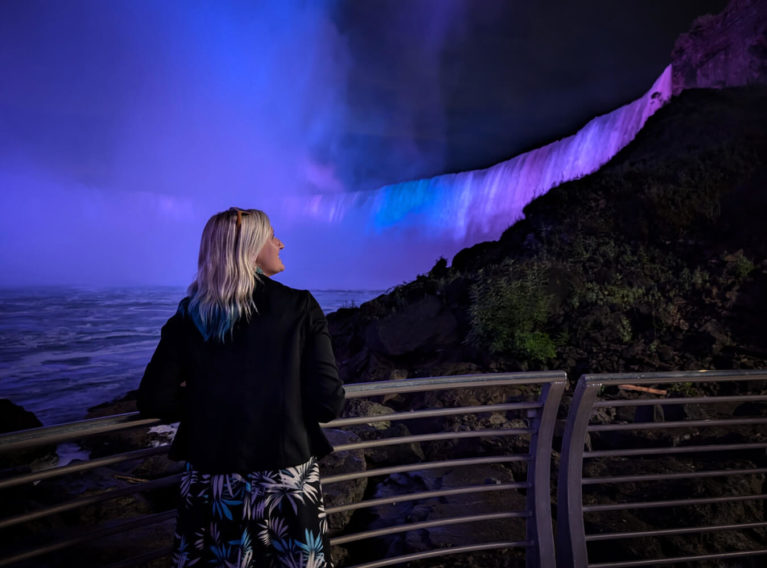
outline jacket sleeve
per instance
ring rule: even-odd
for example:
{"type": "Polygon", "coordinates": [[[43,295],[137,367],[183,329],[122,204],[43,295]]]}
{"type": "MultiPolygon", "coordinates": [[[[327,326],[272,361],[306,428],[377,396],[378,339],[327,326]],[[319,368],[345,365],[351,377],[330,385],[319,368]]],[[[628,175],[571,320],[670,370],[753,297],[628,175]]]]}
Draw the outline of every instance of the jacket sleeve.
{"type": "Polygon", "coordinates": [[[309,312],[307,333],[303,356],[303,391],[304,407],[307,417],[318,422],[327,422],[339,416],[344,404],[345,396],[343,385],[338,373],[336,362],[332,347],[326,319],[317,301],[311,294],[307,291],[309,312]]]}
{"type": "Polygon", "coordinates": [[[183,404],[184,359],[181,347],[180,319],[177,314],[169,320],[162,328],[160,341],[145,371],[138,390],[137,401],[137,407],[142,417],[148,417],[159,418],[166,422],[175,422],[182,418],[183,404]]]}

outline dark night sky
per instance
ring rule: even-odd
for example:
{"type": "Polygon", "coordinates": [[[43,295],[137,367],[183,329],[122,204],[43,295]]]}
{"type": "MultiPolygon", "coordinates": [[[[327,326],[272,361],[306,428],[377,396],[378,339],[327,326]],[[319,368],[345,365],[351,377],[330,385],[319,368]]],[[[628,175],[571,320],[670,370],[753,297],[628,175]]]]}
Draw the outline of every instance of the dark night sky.
{"type": "MultiPolygon", "coordinates": [[[[210,214],[234,204],[268,210],[281,196],[371,189],[395,182],[484,167],[573,132],[591,118],[609,111],[643,94],[669,62],[674,41],[699,14],[720,12],[725,0],[500,1],[496,0],[370,0],[335,3],[303,2],[112,0],[1,0],[0,11],[0,285],[186,283],[192,278],[200,229],[210,214]]],[[[353,269],[343,255],[319,249],[312,232],[288,223],[285,282],[302,287],[387,286],[392,283],[339,278],[353,269]],[[291,246],[304,256],[322,257],[323,272],[289,263],[291,246]]]]}

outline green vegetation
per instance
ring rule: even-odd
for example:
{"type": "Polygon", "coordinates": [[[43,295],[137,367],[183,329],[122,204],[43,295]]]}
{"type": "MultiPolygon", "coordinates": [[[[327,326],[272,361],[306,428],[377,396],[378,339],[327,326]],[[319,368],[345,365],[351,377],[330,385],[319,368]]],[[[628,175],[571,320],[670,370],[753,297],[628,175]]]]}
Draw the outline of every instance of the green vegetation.
{"type": "Polygon", "coordinates": [[[545,328],[553,312],[553,296],[547,292],[547,267],[542,262],[514,267],[512,261],[506,260],[491,274],[481,274],[471,292],[471,305],[470,310],[472,326],[467,341],[476,347],[483,348],[494,354],[504,354],[543,364],[556,356],[556,345],[545,328]]]}
{"type": "Polygon", "coordinates": [[[558,186],[525,207],[525,219],[508,228],[498,241],[481,242],[456,254],[451,264],[440,258],[428,273],[363,306],[353,322],[332,321],[347,343],[336,342],[343,359],[350,361],[350,375],[386,376],[390,369],[411,369],[413,377],[438,372],[508,371],[553,368],[565,369],[574,380],[583,372],[658,371],[676,369],[767,367],[767,340],[762,328],[767,312],[767,239],[763,239],[767,204],[763,193],[767,175],[767,88],[684,91],[652,117],[633,142],[595,174],[558,186]],[[428,295],[440,299],[441,311],[434,330],[418,330],[439,339],[411,353],[393,356],[377,351],[367,358],[359,355],[377,322],[412,309],[428,295]]]}

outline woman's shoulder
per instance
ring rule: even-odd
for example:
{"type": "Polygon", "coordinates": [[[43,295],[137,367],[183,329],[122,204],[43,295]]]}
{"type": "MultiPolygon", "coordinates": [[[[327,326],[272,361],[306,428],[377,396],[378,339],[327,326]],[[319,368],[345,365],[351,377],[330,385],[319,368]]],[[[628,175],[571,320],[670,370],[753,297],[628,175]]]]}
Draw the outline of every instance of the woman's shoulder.
{"type": "Polygon", "coordinates": [[[310,291],[291,287],[271,279],[262,277],[262,284],[264,291],[269,297],[271,301],[281,302],[298,306],[305,307],[316,301],[310,291]]]}
{"type": "Polygon", "coordinates": [[[307,290],[295,288],[286,285],[270,278],[261,277],[265,288],[275,294],[279,294],[287,296],[292,296],[298,298],[306,298],[312,294],[307,290]]]}

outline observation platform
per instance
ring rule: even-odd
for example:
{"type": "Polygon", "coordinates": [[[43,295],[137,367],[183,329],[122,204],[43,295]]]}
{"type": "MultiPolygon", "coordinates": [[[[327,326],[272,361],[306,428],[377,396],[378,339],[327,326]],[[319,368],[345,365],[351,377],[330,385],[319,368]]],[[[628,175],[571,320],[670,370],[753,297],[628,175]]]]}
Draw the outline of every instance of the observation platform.
{"type": "MultiPolygon", "coordinates": [[[[336,451],[320,462],[334,558],[337,567],[374,568],[399,565],[428,566],[624,567],[674,565],[697,566],[763,566],[767,564],[767,370],[583,375],[570,393],[565,372],[504,373],[382,381],[346,385],[348,404],[343,417],[323,426],[336,451]]],[[[171,565],[176,490],[182,465],[166,459],[168,446],[159,421],[129,413],[0,435],[0,464],[16,464],[0,472],[0,566],[95,566],[112,568],[171,565]],[[42,468],[34,458],[72,441],[90,451],[90,459],[42,468]]]]}

